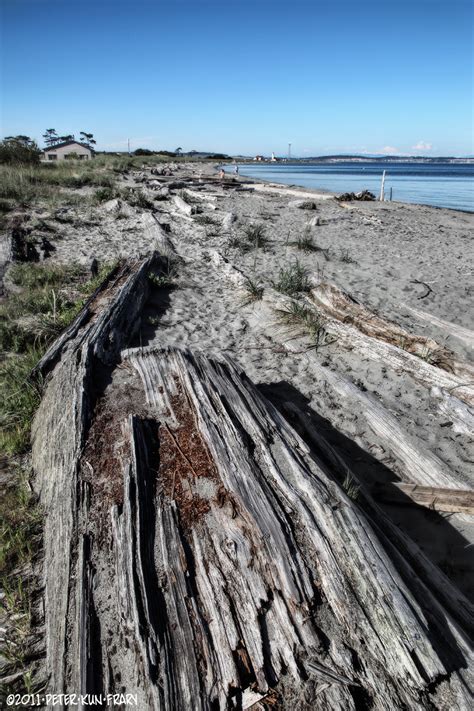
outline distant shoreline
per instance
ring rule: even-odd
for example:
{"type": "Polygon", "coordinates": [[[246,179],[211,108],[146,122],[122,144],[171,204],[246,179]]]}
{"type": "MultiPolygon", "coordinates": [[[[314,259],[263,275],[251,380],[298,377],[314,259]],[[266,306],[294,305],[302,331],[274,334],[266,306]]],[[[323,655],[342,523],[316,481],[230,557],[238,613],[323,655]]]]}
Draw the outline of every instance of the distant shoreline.
{"type": "Polygon", "coordinates": [[[413,156],[387,156],[381,155],[377,156],[337,155],[329,156],[301,157],[288,158],[283,156],[276,158],[276,161],[271,161],[271,158],[264,156],[263,160],[257,161],[253,157],[235,156],[233,160],[244,163],[269,163],[273,164],[278,163],[292,164],[311,163],[343,163],[347,162],[356,163],[398,163],[421,164],[443,164],[474,165],[474,157],[435,157],[413,156]]]}
{"type": "MultiPolygon", "coordinates": [[[[364,166],[354,162],[345,169],[329,163],[320,164],[311,171],[311,164],[299,162],[292,163],[249,163],[239,162],[241,176],[259,183],[274,184],[289,187],[293,186],[308,191],[335,196],[344,193],[357,193],[363,190],[368,190],[379,197],[382,172],[386,170],[385,196],[387,203],[393,189],[393,202],[455,210],[472,215],[474,210],[470,188],[471,170],[464,164],[457,167],[441,164],[438,172],[436,164],[428,164],[423,167],[416,163],[406,164],[392,163],[392,169],[385,162],[381,164],[373,162],[364,166]],[[448,176],[453,171],[460,174],[448,176]]],[[[232,175],[235,163],[222,163],[228,175],[232,175]]]]}

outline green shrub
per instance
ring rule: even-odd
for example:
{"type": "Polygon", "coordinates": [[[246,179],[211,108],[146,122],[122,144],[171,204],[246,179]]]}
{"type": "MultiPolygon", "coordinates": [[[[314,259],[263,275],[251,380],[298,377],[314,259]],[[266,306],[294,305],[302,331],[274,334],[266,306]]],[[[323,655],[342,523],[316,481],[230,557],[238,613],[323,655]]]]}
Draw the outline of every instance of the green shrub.
{"type": "Polygon", "coordinates": [[[26,165],[27,164],[38,164],[41,153],[36,143],[25,136],[21,136],[3,140],[0,144],[0,164],[26,165]]]}
{"type": "Polygon", "coordinates": [[[44,353],[41,349],[30,348],[24,355],[7,358],[0,366],[0,431],[0,450],[8,455],[22,453],[28,447],[31,422],[41,397],[41,385],[30,380],[30,374],[44,353]]]}

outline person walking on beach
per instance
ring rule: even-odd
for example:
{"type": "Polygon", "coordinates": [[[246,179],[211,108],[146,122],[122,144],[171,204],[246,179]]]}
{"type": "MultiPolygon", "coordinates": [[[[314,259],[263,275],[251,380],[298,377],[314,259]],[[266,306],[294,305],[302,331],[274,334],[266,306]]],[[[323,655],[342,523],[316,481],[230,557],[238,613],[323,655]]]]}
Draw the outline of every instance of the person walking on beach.
{"type": "Polygon", "coordinates": [[[222,167],[219,173],[219,176],[221,180],[224,179],[225,175],[224,169],[222,167]]]}
{"type": "Polygon", "coordinates": [[[235,175],[238,176],[239,174],[239,169],[238,165],[236,165],[234,171],[235,175]]]}

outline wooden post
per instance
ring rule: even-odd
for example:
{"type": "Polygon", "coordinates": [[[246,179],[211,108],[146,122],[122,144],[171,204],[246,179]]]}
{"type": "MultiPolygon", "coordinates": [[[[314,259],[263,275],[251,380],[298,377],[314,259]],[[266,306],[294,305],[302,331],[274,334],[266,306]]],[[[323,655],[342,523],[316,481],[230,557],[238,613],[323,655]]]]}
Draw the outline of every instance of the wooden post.
{"type": "Polygon", "coordinates": [[[391,186],[390,188],[390,201],[392,201],[393,192],[393,188],[391,186]]]}
{"type": "Polygon", "coordinates": [[[381,184],[380,196],[379,200],[382,201],[384,201],[384,189],[385,177],[386,171],[384,170],[383,172],[381,184]]]}

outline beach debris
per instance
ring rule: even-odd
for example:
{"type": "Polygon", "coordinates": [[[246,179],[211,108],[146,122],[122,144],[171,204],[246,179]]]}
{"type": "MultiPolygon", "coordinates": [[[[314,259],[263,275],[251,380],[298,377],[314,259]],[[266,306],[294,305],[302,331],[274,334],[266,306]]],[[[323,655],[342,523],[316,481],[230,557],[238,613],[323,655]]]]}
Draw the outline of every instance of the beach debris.
{"type": "Polygon", "coordinates": [[[228,212],[223,216],[222,221],[222,226],[225,230],[229,230],[231,227],[233,223],[237,221],[237,216],[236,214],[232,212],[228,212]]]}
{"type": "Polygon", "coordinates": [[[317,205],[314,201],[310,200],[293,200],[288,203],[288,207],[296,208],[306,210],[317,210],[317,205]]]}
{"type": "Polygon", "coordinates": [[[433,289],[425,282],[418,280],[411,280],[410,284],[411,283],[421,285],[425,287],[426,291],[426,292],[419,296],[418,295],[418,299],[422,299],[427,298],[432,292],[433,294],[433,289]]]}
{"type": "Polygon", "coordinates": [[[194,205],[190,204],[183,199],[180,195],[174,195],[173,200],[178,210],[188,216],[198,213],[198,208],[194,205]]]}
{"type": "Polygon", "coordinates": [[[464,343],[471,348],[474,348],[474,331],[451,322],[449,322],[425,311],[422,311],[414,308],[405,303],[401,306],[414,316],[419,320],[427,322],[439,329],[446,332],[448,337],[453,337],[464,343]]]}
{"type": "Polygon", "coordinates": [[[336,200],[341,201],[347,202],[352,201],[373,201],[376,199],[374,194],[367,190],[356,193],[352,192],[344,193],[340,195],[335,197],[336,200]]]}
{"type": "Polygon", "coordinates": [[[327,329],[333,335],[337,336],[340,344],[356,350],[373,360],[383,362],[395,371],[408,373],[416,380],[429,387],[437,386],[446,389],[456,386],[456,397],[472,406],[474,402],[474,366],[468,362],[460,360],[454,352],[430,338],[410,333],[396,323],[382,317],[356,301],[353,297],[332,283],[323,281],[317,277],[312,277],[310,297],[315,306],[333,320],[328,323],[327,329]]]}
{"type": "MultiPolygon", "coordinates": [[[[392,482],[384,484],[378,482],[371,491],[377,500],[398,504],[404,506],[411,504],[423,506],[432,510],[450,513],[462,513],[474,515],[474,492],[470,490],[439,488],[405,483],[392,482]]],[[[448,425],[453,423],[446,423],[448,425]]]]}

